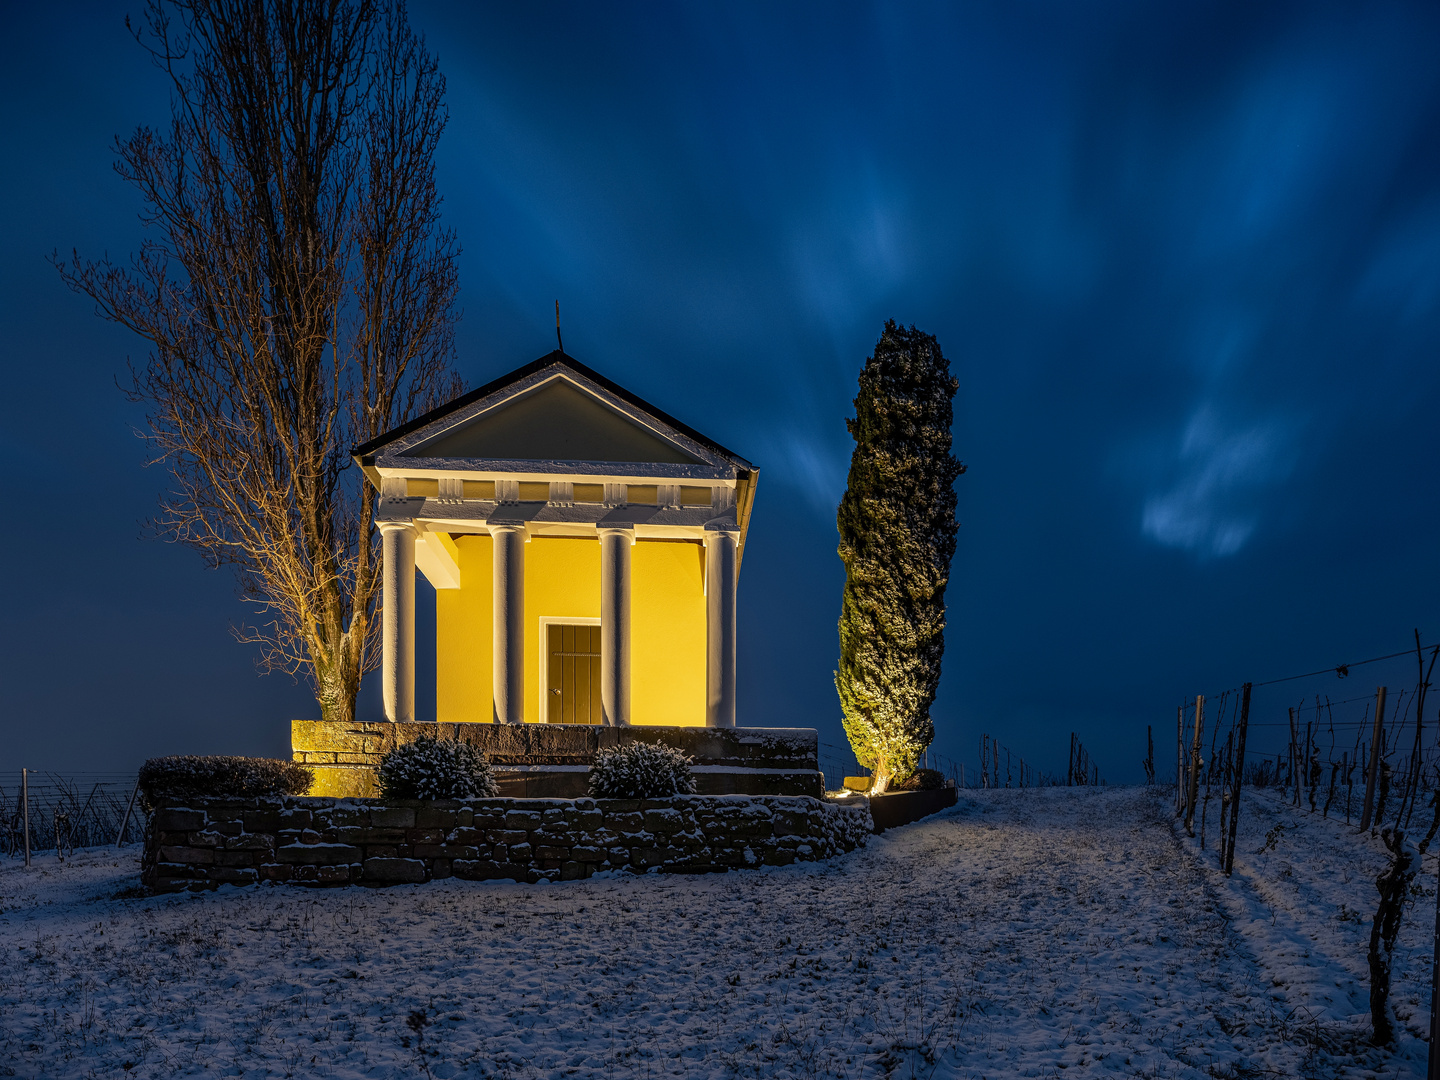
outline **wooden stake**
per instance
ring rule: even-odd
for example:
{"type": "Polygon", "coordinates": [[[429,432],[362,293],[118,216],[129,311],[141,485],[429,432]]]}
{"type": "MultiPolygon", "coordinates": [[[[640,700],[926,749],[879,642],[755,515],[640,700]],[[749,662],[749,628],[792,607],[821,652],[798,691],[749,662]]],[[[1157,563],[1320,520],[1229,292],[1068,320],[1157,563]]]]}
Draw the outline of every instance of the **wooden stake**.
{"type": "Polygon", "coordinates": [[[1429,1042],[1427,1080],[1440,1080],[1440,1046],[1437,1046],[1437,1037],[1440,1037],[1440,890],[1437,890],[1437,905],[1435,927],[1432,942],[1432,994],[1429,1033],[1429,1042]]]}
{"type": "Polygon", "coordinates": [[[1176,786],[1176,816],[1181,815],[1183,808],[1184,777],[1183,760],[1184,730],[1184,706],[1177,707],[1177,757],[1176,786]]]}
{"type": "Polygon", "coordinates": [[[1378,773],[1379,753],[1383,728],[1383,720],[1387,691],[1387,687],[1381,685],[1377,690],[1374,724],[1367,773],[1364,799],[1359,830],[1364,831],[1370,827],[1373,810],[1373,802],[1378,773]]]}
{"type": "Polygon", "coordinates": [[[31,860],[30,825],[28,794],[28,769],[22,767],[22,793],[25,860],[25,866],[30,868],[31,860]]]}
{"type": "Polygon", "coordinates": [[[1185,827],[1188,834],[1194,836],[1193,822],[1198,792],[1199,775],[1202,763],[1201,755],[1204,724],[1204,695],[1196,695],[1195,718],[1187,791],[1185,827]]]}
{"type": "Polygon", "coordinates": [[[1234,756],[1235,728],[1233,725],[1228,733],[1224,759],[1225,766],[1222,772],[1221,789],[1221,801],[1218,848],[1220,866],[1223,870],[1228,849],[1228,823],[1236,795],[1236,788],[1234,770],[1234,756]]]}
{"type": "Polygon", "coordinates": [[[1251,692],[1251,683],[1246,683],[1243,687],[1240,719],[1236,742],[1236,754],[1233,769],[1234,785],[1227,840],[1225,846],[1224,873],[1228,876],[1232,875],[1240,802],[1240,794],[1243,787],[1243,774],[1251,692]]]}
{"type": "Polygon", "coordinates": [[[1314,751],[1312,732],[1313,722],[1307,722],[1305,730],[1305,742],[1302,754],[1304,775],[1303,781],[1311,812],[1314,812],[1316,803],[1313,765],[1314,751]]]}
{"type": "Polygon", "coordinates": [[[79,826],[83,821],[86,813],[102,783],[97,781],[92,789],[92,791],[87,799],[78,816],[74,827],[78,830],[79,826]]]}
{"type": "Polygon", "coordinates": [[[1414,809],[1416,793],[1420,786],[1423,755],[1422,742],[1423,720],[1425,701],[1430,684],[1429,677],[1440,654],[1439,647],[1432,654],[1429,672],[1424,670],[1423,655],[1420,649],[1419,633],[1417,629],[1416,634],[1417,654],[1422,670],[1416,698],[1416,732],[1410,765],[1407,769],[1407,793],[1410,804],[1406,810],[1406,796],[1401,796],[1401,816],[1396,817],[1396,827],[1408,828],[1410,817],[1414,809]]]}
{"type": "Polygon", "coordinates": [[[117,837],[116,846],[117,849],[123,845],[123,839],[134,804],[138,795],[139,781],[137,777],[137,782],[131,796],[117,837]]]}
{"type": "Polygon", "coordinates": [[[1300,749],[1300,733],[1295,731],[1295,711],[1292,707],[1290,711],[1290,786],[1295,789],[1295,805],[1300,806],[1300,767],[1299,763],[1300,749]]]}
{"type": "Polygon", "coordinates": [[[1342,773],[1345,779],[1346,787],[1345,818],[1347,827],[1350,823],[1351,803],[1351,773],[1353,768],[1348,759],[1348,751],[1342,753],[1342,773]]]}

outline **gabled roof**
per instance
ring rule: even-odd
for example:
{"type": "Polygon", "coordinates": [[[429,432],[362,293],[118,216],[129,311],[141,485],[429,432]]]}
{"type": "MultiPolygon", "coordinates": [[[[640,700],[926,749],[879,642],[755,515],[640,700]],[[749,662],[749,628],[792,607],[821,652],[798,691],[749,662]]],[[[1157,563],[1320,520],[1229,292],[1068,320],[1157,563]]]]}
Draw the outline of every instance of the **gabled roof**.
{"type": "Polygon", "coordinates": [[[504,461],[567,461],[664,463],[672,467],[723,468],[733,476],[756,471],[750,462],[557,349],[530,363],[355,448],[353,454],[361,467],[374,466],[378,457],[504,461]]]}

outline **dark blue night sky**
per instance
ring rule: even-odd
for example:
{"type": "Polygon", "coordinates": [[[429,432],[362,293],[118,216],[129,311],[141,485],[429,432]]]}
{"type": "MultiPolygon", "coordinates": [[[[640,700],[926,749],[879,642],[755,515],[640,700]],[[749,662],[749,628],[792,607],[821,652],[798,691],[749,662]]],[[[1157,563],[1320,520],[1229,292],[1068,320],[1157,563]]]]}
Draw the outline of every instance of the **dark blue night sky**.
{"type": "MultiPolygon", "coordinates": [[[[969,762],[984,731],[1046,769],[1061,770],[1075,730],[1111,781],[1138,780],[1147,723],[1162,735],[1181,697],[1398,651],[1420,633],[1440,642],[1440,432],[1440,8],[1423,4],[1006,3],[839,5],[416,4],[411,12],[446,71],[452,117],[439,165],[448,218],[464,245],[458,367],[475,386],[553,349],[553,301],[560,299],[567,351],[762,466],[740,594],[741,724],[816,726],[827,743],[843,744],[832,681],[841,580],[834,521],[851,447],[844,425],[858,372],[888,317],[936,333],[959,379],[954,448],[965,463],[936,749],[969,762]]],[[[164,480],[130,430],[142,419],[114,384],[140,343],[96,317],[45,261],[52,251],[121,255],[139,247],[138,197],[110,171],[112,136],[166,118],[168,89],[123,28],[131,5],[5,5],[0,275],[0,433],[8,484],[0,642],[0,768],[125,769],[161,752],[287,753],[289,718],[314,714],[308,690],[279,675],[260,678],[227,627],[245,616],[230,579],[186,550],[140,537],[164,480]]],[[[1377,667],[1289,689],[1349,698],[1413,677],[1413,662],[1389,675],[1377,667]]],[[[1284,719],[1282,699],[1257,698],[1267,721],[1284,719]]],[[[378,689],[367,682],[361,715],[379,715],[378,689]]],[[[422,669],[421,715],[434,708],[422,669]]]]}

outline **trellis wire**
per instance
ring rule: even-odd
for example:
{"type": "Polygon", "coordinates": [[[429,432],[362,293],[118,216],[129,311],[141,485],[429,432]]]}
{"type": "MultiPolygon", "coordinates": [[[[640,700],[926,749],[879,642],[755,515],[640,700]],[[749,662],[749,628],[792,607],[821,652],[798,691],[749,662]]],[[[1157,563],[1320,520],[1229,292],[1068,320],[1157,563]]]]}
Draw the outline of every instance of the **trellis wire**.
{"type": "MultiPolygon", "coordinates": [[[[127,824],[124,818],[136,785],[135,773],[63,773],[28,769],[29,836],[31,852],[55,851],[62,859],[74,849],[116,844],[124,823],[124,841],[133,842],[142,837],[144,821],[138,806],[133,808],[127,824]]],[[[22,803],[21,770],[0,771],[0,855],[11,858],[23,857],[25,846],[25,807],[22,803]]]]}
{"type": "MultiPolygon", "coordinates": [[[[1231,800],[1231,784],[1278,789],[1293,806],[1327,816],[1334,814],[1349,822],[1363,819],[1366,779],[1372,761],[1377,693],[1332,700],[1323,693],[1309,693],[1285,706],[1284,720],[1275,716],[1273,697],[1265,708],[1270,717],[1260,719],[1255,708],[1248,723],[1254,740],[1241,777],[1231,777],[1227,747],[1236,731],[1234,690],[1210,697],[1205,710],[1221,712],[1205,733],[1208,752],[1199,772],[1201,797],[1220,796],[1222,822],[1231,800]],[[1278,749],[1272,744],[1276,728],[1284,741],[1278,749]],[[1272,733],[1267,747],[1265,731],[1272,733]]],[[[1392,685],[1381,722],[1371,827],[1378,828],[1386,821],[1408,829],[1417,806],[1428,805],[1428,796],[1440,788],[1440,719],[1433,696],[1425,704],[1425,716],[1416,715],[1416,707],[1430,687],[1429,676],[1440,646],[1422,643],[1417,632],[1415,647],[1404,652],[1252,685],[1258,687],[1329,675],[1346,678],[1353,667],[1405,658],[1420,669],[1388,681],[1392,685]]],[[[1184,749],[1182,760],[1188,773],[1196,705],[1192,699],[1180,707],[1178,721],[1184,749]]]]}

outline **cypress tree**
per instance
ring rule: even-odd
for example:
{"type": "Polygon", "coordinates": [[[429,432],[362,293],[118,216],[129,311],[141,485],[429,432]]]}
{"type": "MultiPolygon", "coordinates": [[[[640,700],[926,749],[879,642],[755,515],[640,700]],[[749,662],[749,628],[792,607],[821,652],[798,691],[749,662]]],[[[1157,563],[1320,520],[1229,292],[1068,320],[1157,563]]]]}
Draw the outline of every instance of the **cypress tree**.
{"type": "Polygon", "coordinates": [[[945,596],[957,529],[953,483],[966,469],[951,453],[952,401],[958,385],[935,338],[914,328],[904,329],[890,320],[860,375],[855,417],[846,424],[855,441],[846,490],[838,509],[839,552],[847,572],[839,624],[840,660],[835,676],[846,732],[859,763],[873,771],[872,791],[878,793],[910,775],[935,733],[929,713],[939,683],[944,646],[945,596]]]}

